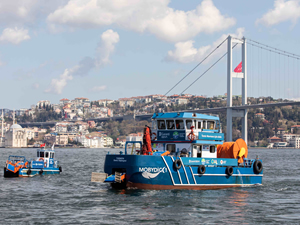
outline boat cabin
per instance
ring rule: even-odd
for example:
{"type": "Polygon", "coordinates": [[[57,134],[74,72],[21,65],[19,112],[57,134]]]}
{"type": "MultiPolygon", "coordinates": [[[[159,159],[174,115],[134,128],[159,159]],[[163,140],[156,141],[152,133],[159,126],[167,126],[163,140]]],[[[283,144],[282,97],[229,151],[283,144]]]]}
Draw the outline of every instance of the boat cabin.
{"type": "Polygon", "coordinates": [[[223,144],[224,139],[224,135],[221,131],[220,122],[219,117],[209,115],[194,113],[183,112],[177,113],[155,113],[152,118],[152,149],[159,153],[169,151],[171,154],[190,157],[194,157],[217,158],[217,145],[223,144]]]}
{"type": "Polygon", "coordinates": [[[51,167],[55,166],[54,164],[58,162],[55,160],[54,159],[55,152],[54,150],[44,149],[38,149],[37,152],[37,161],[44,161],[45,165],[45,167],[51,167]]]}

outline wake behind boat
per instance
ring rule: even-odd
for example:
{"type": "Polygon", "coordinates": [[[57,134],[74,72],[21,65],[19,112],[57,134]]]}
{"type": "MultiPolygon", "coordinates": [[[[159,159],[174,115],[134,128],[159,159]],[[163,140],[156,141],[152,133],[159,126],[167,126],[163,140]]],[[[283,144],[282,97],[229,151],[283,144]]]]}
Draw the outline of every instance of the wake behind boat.
{"type": "Polygon", "coordinates": [[[263,170],[262,161],[258,159],[247,159],[248,151],[246,143],[241,139],[234,142],[224,142],[224,135],[221,131],[219,117],[193,113],[182,112],[180,113],[159,113],[153,115],[152,128],[148,127],[144,129],[143,143],[141,143],[142,149],[135,151],[127,152],[127,146],[129,143],[134,144],[139,142],[130,141],[126,142],[125,153],[115,154],[107,154],[105,159],[104,172],[106,172],[101,174],[97,173],[92,173],[92,181],[102,181],[111,183],[112,187],[120,188],[161,189],[218,189],[230,187],[247,186],[262,184],[263,170]]]}
{"type": "Polygon", "coordinates": [[[37,175],[60,174],[61,171],[62,173],[62,168],[57,160],[54,160],[54,157],[55,153],[54,149],[44,149],[40,148],[42,149],[37,149],[37,158],[34,160],[26,160],[25,156],[18,156],[10,155],[8,159],[4,168],[4,177],[32,177],[37,175]]]}

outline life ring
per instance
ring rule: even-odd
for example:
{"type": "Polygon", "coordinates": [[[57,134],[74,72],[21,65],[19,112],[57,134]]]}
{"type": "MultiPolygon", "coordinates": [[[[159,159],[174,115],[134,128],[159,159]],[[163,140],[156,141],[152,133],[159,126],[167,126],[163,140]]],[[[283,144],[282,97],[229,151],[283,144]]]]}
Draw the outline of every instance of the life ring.
{"type": "Polygon", "coordinates": [[[198,170],[199,175],[200,174],[204,174],[206,171],[206,167],[203,165],[199,165],[198,170]]]}
{"type": "Polygon", "coordinates": [[[28,177],[31,173],[31,169],[28,169],[27,172],[28,177]]]}
{"type": "Polygon", "coordinates": [[[177,170],[179,170],[180,169],[182,165],[180,160],[178,159],[176,159],[173,163],[174,168],[177,170]]]}
{"type": "Polygon", "coordinates": [[[154,131],[154,133],[152,133],[151,140],[153,141],[157,139],[157,135],[154,131]]]}
{"type": "Polygon", "coordinates": [[[228,176],[231,176],[233,173],[233,167],[231,166],[227,166],[226,169],[226,171],[225,171],[228,176]]]}
{"type": "Polygon", "coordinates": [[[188,138],[190,141],[194,141],[195,139],[195,134],[192,132],[188,134],[188,138]]]}
{"type": "Polygon", "coordinates": [[[39,161],[44,161],[44,158],[39,158],[38,162],[39,161]]]}
{"type": "Polygon", "coordinates": [[[40,170],[39,173],[41,176],[43,174],[43,170],[40,170]]]}
{"type": "Polygon", "coordinates": [[[258,174],[262,172],[263,166],[261,161],[257,160],[256,159],[253,165],[253,169],[255,174],[258,174]]]}
{"type": "Polygon", "coordinates": [[[45,160],[44,165],[44,167],[47,167],[47,162],[45,160]]]}

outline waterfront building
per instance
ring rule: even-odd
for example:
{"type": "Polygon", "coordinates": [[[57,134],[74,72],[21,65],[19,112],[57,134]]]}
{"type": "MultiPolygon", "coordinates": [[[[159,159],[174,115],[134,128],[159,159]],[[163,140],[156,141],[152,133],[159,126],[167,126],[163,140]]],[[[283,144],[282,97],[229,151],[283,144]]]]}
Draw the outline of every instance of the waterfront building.
{"type": "Polygon", "coordinates": [[[90,148],[103,148],[105,143],[104,138],[102,137],[87,135],[80,135],[73,139],[80,143],[85,147],[90,148]]]}
{"type": "Polygon", "coordinates": [[[24,129],[18,124],[13,124],[7,132],[6,131],[5,138],[5,147],[27,147],[27,136],[26,129],[24,129]]]}
{"type": "Polygon", "coordinates": [[[275,136],[268,138],[268,142],[271,143],[276,143],[281,142],[281,138],[279,138],[275,136]]]}
{"type": "Polygon", "coordinates": [[[273,147],[287,147],[287,144],[289,143],[285,142],[277,142],[275,143],[274,143],[273,147]]]}
{"type": "Polygon", "coordinates": [[[297,136],[293,137],[292,137],[289,142],[292,147],[297,148],[299,149],[300,147],[300,137],[299,136],[295,137],[297,136]]]}

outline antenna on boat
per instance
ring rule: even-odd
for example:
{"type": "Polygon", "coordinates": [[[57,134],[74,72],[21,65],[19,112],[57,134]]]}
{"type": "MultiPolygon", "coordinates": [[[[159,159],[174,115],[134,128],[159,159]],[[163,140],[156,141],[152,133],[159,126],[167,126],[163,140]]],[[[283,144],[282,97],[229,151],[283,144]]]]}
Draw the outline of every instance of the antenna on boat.
{"type": "Polygon", "coordinates": [[[54,149],[54,142],[51,148],[53,151],[54,149]]]}

